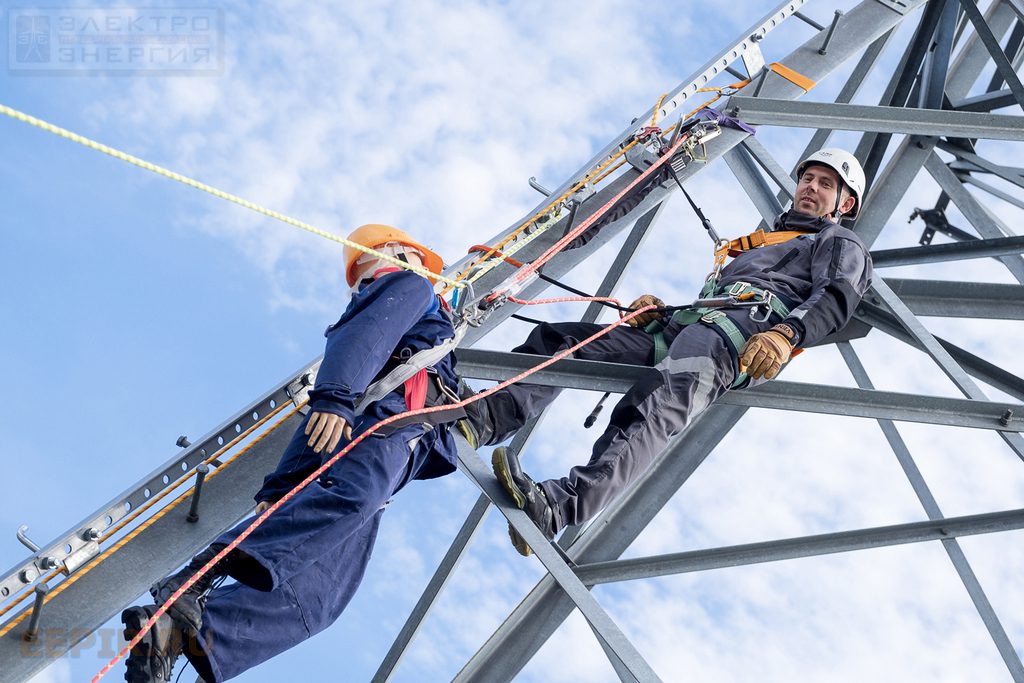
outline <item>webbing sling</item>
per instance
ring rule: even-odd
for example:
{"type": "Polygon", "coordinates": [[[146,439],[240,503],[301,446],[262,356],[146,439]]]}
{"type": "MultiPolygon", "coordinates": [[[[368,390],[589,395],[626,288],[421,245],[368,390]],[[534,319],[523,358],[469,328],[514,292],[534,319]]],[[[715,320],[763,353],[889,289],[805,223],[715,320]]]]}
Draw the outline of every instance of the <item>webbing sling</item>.
{"type": "Polygon", "coordinates": [[[381,399],[406,381],[422,369],[430,367],[439,361],[456,348],[468,328],[465,324],[456,325],[454,336],[432,347],[418,352],[392,369],[389,373],[369,386],[358,403],[355,410],[356,414],[362,413],[370,403],[381,399]]]}
{"type": "MultiPolygon", "coordinates": [[[[746,341],[746,337],[738,326],[727,316],[722,309],[703,308],[679,310],[674,313],[671,320],[685,326],[700,322],[717,328],[726,337],[738,356],[746,341]]],[[[759,288],[744,282],[735,282],[713,294],[727,294],[740,301],[744,301],[756,298],[762,301],[770,310],[770,314],[774,314],[784,320],[790,313],[789,307],[770,291],[759,288]]],[[[653,336],[654,352],[653,364],[657,365],[667,356],[668,346],[665,340],[664,330],[666,325],[659,321],[653,321],[643,329],[653,336]]],[[[748,379],[746,373],[739,373],[730,388],[735,388],[748,379]]]]}

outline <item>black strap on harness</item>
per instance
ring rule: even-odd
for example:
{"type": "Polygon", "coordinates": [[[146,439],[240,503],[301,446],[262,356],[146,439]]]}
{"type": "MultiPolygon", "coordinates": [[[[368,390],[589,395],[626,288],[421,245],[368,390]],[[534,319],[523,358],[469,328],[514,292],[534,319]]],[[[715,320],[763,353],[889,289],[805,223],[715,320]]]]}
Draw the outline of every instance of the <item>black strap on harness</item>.
{"type": "MultiPolygon", "coordinates": [[[[418,424],[423,426],[424,432],[428,431],[438,426],[451,423],[466,417],[466,411],[464,407],[453,404],[451,408],[402,418],[383,426],[374,432],[374,436],[386,437],[407,426],[418,424]]],[[[449,404],[459,403],[459,397],[444,385],[440,376],[428,368],[428,380],[425,407],[434,407],[449,404]]]]}

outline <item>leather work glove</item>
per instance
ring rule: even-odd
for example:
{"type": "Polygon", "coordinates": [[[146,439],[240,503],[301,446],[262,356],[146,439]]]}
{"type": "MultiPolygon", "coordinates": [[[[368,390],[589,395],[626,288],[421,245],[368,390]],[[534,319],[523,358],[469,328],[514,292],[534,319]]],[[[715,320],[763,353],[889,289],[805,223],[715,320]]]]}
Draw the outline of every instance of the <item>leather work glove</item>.
{"type": "Polygon", "coordinates": [[[788,324],[777,324],[765,332],[757,333],[750,337],[741,350],[740,365],[741,372],[745,372],[753,379],[759,379],[763,377],[770,380],[776,377],[785,363],[789,360],[793,350],[793,341],[796,337],[796,333],[788,324]]]}
{"type": "Polygon", "coordinates": [[[345,419],[335,414],[323,412],[314,412],[307,423],[305,431],[306,435],[310,436],[307,445],[313,448],[314,452],[321,453],[326,449],[328,454],[333,454],[343,433],[346,439],[351,440],[351,427],[347,423],[345,419]]]}
{"type": "Polygon", "coordinates": [[[271,503],[268,501],[262,501],[257,504],[255,510],[255,514],[259,514],[270,508],[271,503]]]}
{"type": "MultiPolygon", "coordinates": [[[[652,321],[659,320],[665,315],[661,312],[657,311],[649,311],[627,321],[627,324],[634,327],[644,327],[652,321]]],[[[635,310],[648,306],[653,305],[659,308],[665,307],[665,303],[659,298],[653,295],[645,294],[636,299],[630,306],[630,309],[635,310]]]]}

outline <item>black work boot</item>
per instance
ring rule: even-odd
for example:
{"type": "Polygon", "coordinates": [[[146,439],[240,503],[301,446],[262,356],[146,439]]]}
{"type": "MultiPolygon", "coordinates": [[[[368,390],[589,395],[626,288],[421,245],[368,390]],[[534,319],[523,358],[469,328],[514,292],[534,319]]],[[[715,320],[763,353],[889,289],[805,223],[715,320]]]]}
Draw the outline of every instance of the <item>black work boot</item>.
{"type": "MultiPolygon", "coordinates": [[[[483,445],[487,445],[494,436],[493,421],[486,398],[465,405],[466,417],[456,422],[455,427],[465,438],[472,448],[476,449],[483,445]]],[[[464,400],[477,394],[465,381],[460,378],[458,393],[460,399],[464,400]]]]}
{"type": "MultiPolygon", "coordinates": [[[[183,651],[184,636],[182,630],[174,621],[170,614],[162,614],[153,626],[130,652],[126,662],[125,680],[129,683],[166,683],[170,681],[176,659],[183,651]]],[[[143,626],[157,612],[157,605],[129,607],[122,612],[121,620],[124,625],[124,637],[129,642],[141,631],[143,626]]]]}
{"type": "MultiPolygon", "coordinates": [[[[202,615],[205,608],[207,594],[217,579],[228,574],[230,565],[233,560],[233,553],[230,553],[189,587],[169,608],[167,612],[180,626],[191,628],[198,635],[202,625],[202,615]]],[[[193,558],[188,565],[176,573],[154,584],[149,590],[157,605],[162,605],[190,578],[204,566],[224,548],[224,544],[213,544],[193,558]]]]}
{"type": "MultiPolygon", "coordinates": [[[[552,540],[557,532],[554,519],[554,512],[542,488],[522,471],[517,455],[503,447],[499,447],[492,452],[492,464],[496,477],[516,505],[526,513],[548,540],[552,540]]],[[[529,556],[533,550],[510,524],[509,533],[513,545],[522,556],[529,556]]]]}

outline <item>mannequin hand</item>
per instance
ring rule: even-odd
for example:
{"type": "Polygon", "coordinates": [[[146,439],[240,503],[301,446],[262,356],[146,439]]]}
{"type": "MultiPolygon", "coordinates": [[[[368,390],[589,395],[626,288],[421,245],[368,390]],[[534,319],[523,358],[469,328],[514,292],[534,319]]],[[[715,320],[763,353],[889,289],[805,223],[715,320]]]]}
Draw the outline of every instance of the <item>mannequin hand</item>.
{"type": "Polygon", "coordinates": [[[307,443],[317,454],[326,450],[329,454],[334,452],[343,433],[346,439],[351,440],[351,427],[347,423],[345,419],[335,414],[322,412],[313,412],[306,426],[305,434],[310,437],[307,443]]]}

